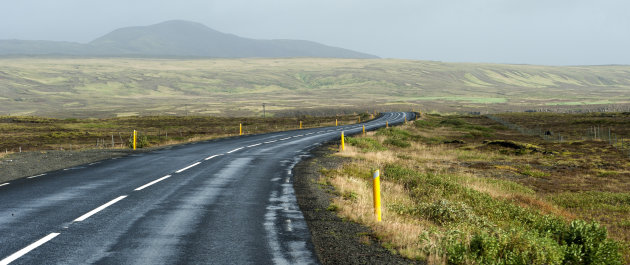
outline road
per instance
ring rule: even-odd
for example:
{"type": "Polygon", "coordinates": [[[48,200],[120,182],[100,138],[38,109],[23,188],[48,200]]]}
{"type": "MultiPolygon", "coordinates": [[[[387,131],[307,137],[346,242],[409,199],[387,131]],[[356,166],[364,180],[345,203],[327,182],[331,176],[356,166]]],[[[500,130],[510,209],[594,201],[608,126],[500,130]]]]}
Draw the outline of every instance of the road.
{"type": "Polygon", "coordinates": [[[386,121],[391,125],[401,123],[405,117],[409,120],[413,119],[414,113],[385,113],[381,118],[362,124],[299,130],[237,137],[187,144],[47,173],[0,184],[0,265],[9,264],[318,264],[308,229],[296,202],[292,184],[292,167],[314,147],[329,141],[339,139],[340,131],[350,134],[360,133],[364,124],[368,131],[385,126],[386,121]]]}

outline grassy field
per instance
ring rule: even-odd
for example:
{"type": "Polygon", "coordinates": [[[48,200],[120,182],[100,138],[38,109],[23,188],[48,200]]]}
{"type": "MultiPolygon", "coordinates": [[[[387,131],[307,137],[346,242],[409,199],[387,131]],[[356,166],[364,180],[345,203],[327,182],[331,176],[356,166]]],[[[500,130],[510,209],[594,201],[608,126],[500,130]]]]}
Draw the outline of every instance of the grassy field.
{"type": "Polygon", "coordinates": [[[383,59],[367,60],[299,58],[293,59],[233,59],[197,60],[136,59],[118,58],[111,59],[51,58],[0,58],[0,115],[30,115],[54,117],[96,117],[176,115],[262,116],[262,103],[268,103],[268,114],[282,116],[336,114],[353,112],[422,109],[429,112],[433,110],[451,112],[475,111],[480,112],[513,111],[541,108],[582,108],[624,104],[627,109],[630,102],[630,66],[555,67],[547,66],[452,63],[383,59]]]}
{"type": "Polygon", "coordinates": [[[61,119],[37,117],[0,116],[0,151],[4,153],[24,151],[99,148],[128,148],[128,142],[133,130],[138,130],[141,146],[145,147],[237,135],[239,134],[239,124],[243,125],[243,134],[261,133],[275,131],[298,129],[301,120],[304,128],[326,126],[334,126],[337,119],[340,124],[356,123],[361,116],[363,121],[371,117],[364,113],[360,115],[348,115],[333,117],[314,117],[306,116],[298,118],[258,118],[254,117],[240,118],[228,118],[201,116],[188,116],[182,117],[168,116],[128,117],[101,119],[81,119],[73,118],[61,119]]]}
{"type": "MultiPolygon", "coordinates": [[[[334,185],[337,197],[328,209],[336,211],[343,217],[371,226],[375,236],[388,248],[410,258],[426,260],[432,264],[628,264],[630,259],[630,158],[627,152],[599,139],[569,140],[561,142],[545,140],[538,135],[523,135],[483,116],[425,115],[419,120],[399,128],[382,129],[368,135],[346,139],[350,146],[338,155],[353,159],[342,167],[322,170],[321,185],[334,185]],[[382,170],[383,222],[375,222],[372,203],[371,171],[377,168],[382,170]]],[[[621,113],[603,114],[563,115],[540,113],[500,115],[506,119],[520,121],[522,126],[534,124],[570,135],[578,135],[585,129],[580,121],[593,121],[597,123],[604,119],[610,124],[625,124],[630,121],[630,115],[621,113]]],[[[619,130],[619,136],[630,137],[629,131],[619,130]]]]}

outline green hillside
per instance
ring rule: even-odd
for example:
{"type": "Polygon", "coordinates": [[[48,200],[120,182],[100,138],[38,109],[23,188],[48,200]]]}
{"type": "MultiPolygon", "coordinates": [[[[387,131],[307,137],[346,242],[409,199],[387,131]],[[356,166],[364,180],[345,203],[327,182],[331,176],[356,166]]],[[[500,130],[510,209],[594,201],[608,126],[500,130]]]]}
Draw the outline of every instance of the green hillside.
{"type": "Polygon", "coordinates": [[[630,103],[630,66],[606,66],[560,67],[520,65],[476,64],[400,60],[322,59],[303,58],[291,59],[230,59],[184,60],[148,59],[83,59],[7,58],[0,60],[0,114],[38,115],[60,117],[99,117],[164,114],[229,115],[262,115],[262,102],[269,104],[266,110],[275,115],[316,114],[346,111],[386,110],[420,108],[426,111],[481,111],[522,110],[540,108],[578,108],[630,103]]]}

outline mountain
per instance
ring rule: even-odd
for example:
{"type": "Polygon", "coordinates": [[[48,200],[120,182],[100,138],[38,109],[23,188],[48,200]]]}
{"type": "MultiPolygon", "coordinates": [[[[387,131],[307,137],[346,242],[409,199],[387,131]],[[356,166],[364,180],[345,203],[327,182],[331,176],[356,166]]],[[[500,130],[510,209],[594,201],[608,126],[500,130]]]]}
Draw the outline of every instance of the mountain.
{"type": "Polygon", "coordinates": [[[0,55],[60,55],[83,56],[127,56],[150,57],[189,57],[222,58],[269,57],[311,57],[334,58],[379,58],[375,56],[346,49],[328,46],[314,42],[301,40],[261,40],[245,38],[230,34],[219,32],[199,23],[176,20],[161,23],[149,26],[129,27],[115,30],[86,44],[67,42],[41,41],[7,40],[0,40],[0,55]]]}

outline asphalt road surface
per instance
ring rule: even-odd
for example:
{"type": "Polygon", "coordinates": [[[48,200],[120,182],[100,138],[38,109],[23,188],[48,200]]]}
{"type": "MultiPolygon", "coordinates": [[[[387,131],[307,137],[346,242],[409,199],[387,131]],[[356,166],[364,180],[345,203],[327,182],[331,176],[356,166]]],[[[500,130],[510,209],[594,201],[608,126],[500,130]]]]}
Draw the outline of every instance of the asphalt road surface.
{"type": "Polygon", "coordinates": [[[386,120],[392,125],[415,118],[413,113],[386,113],[378,119],[362,124],[290,131],[238,137],[187,144],[47,173],[0,184],[0,265],[13,264],[318,264],[308,229],[296,202],[292,182],[292,167],[312,149],[328,141],[339,139],[341,130],[347,134],[361,133],[363,124],[368,131],[385,126],[386,120]]]}

